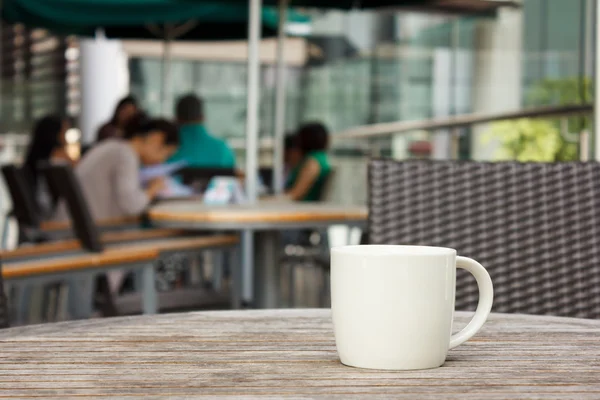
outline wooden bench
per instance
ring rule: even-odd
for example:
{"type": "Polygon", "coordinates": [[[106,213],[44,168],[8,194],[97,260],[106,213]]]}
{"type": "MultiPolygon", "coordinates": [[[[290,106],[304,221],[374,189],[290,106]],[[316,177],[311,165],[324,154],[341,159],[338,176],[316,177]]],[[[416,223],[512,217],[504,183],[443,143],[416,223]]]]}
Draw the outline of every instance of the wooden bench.
{"type": "Polygon", "coordinates": [[[122,244],[124,245],[112,245],[107,248],[118,248],[124,246],[136,248],[152,248],[157,250],[160,254],[189,250],[213,249],[227,247],[233,247],[239,243],[239,237],[236,235],[217,235],[213,236],[187,237],[180,238],[164,239],[153,240],[133,245],[122,244]]]}
{"type": "Polygon", "coordinates": [[[109,269],[118,268],[143,269],[142,278],[142,308],[145,313],[156,313],[156,303],[154,262],[159,256],[158,250],[148,247],[132,248],[108,249],[99,253],[90,253],[56,256],[34,261],[20,261],[4,263],[2,271],[5,282],[22,285],[19,292],[18,309],[18,318],[21,322],[28,311],[32,285],[39,284],[49,284],[63,281],[69,284],[69,290],[75,292],[70,294],[74,300],[70,303],[76,311],[74,317],[85,317],[91,315],[93,304],[93,280],[91,276],[109,269]]]}
{"type": "MultiPolygon", "coordinates": [[[[10,260],[30,258],[38,258],[53,254],[73,252],[83,250],[80,241],[75,238],[27,246],[23,246],[13,250],[7,251],[0,251],[0,257],[5,260],[10,260]]],[[[108,245],[115,243],[132,242],[137,242],[155,239],[163,239],[183,236],[189,232],[177,229],[153,229],[143,230],[138,229],[124,231],[108,232],[101,235],[101,242],[108,245]]]]}
{"type": "Polygon", "coordinates": [[[62,256],[40,260],[18,262],[8,263],[4,263],[2,270],[3,277],[6,281],[43,276],[54,276],[67,273],[93,269],[104,269],[114,267],[121,267],[132,263],[153,262],[159,255],[159,251],[150,247],[143,247],[137,248],[122,248],[108,249],[101,253],[90,253],[62,256]]]}
{"type": "MultiPolygon", "coordinates": [[[[53,183],[61,197],[65,202],[71,218],[71,224],[74,233],[86,250],[99,253],[110,248],[121,248],[125,246],[130,249],[140,246],[140,248],[152,248],[163,254],[185,251],[192,251],[222,247],[230,247],[238,242],[236,237],[196,237],[160,239],[133,244],[120,242],[107,244],[106,237],[102,237],[100,228],[117,225],[124,226],[123,224],[129,222],[137,223],[138,219],[121,218],[116,220],[98,222],[94,221],[77,177],[72,169],[66,165],[51,165],[46,169],[48,181],[53,183]]],[[[151,285],[154,294],[154,282],[150,285],[150,273],[154,277],[154,268],[145,268],[144,273],[144,288],[151,285]]],[[[114,290],[106,289],[103,282],[103,293],[109,298],[114,294],[114,290]]],[[[45,228],[65,228],[65,225],[53,226],[46,225],[45,228]]],[[[156,311],[156,301],[153,306],[156,311]]]]}
{"type": "MultiPolygon", "coordinates": [[[[97,221],[95,222],[98,227],[106,229],[121,228],[125,228],[141,224],[140,223],[140,218],[136,216],[137,217],[132,217],[116,218],[97,221]]],[[[47,221],[40,224],[40,230],[43,232],[48,233],[72,230],[72,225],[70,221],[47,221]]]]}
{"type": "MultiPolygon", "coordinates": [[[[213,236],[162,238],[134,244],[121,243],[108,246],[105,250],[99,253],[88,253],[56,256],[46,253],[49,257],[32,261],[10,261],[4,264],[2,274],[5,280],[9,282],[46,283],[64,279],[68,280],[78,273],[90,274],[104,272],[111,269],[122,268],[143,269],[141,301],[143,314],[152,314],[158,312],[158,302],[155,284],[155,273],[154,262],[159,256],[171,253],[233,247],[239,243],[239,238],[235,235],[217,235],[213,236]]],[[[51,244],[31,246],[31,248],[50,246],[51,244]]],[[[128,309],[131,310],[131,299],[123,301],[129,304],[128,309]]],[[[152,233],[145,236],[151,239],[152,233]]],[[[140,295],[128,296],[136,298],[140,295]]],[[[43,253],[37,252],[38,256],[43,253]]]]}

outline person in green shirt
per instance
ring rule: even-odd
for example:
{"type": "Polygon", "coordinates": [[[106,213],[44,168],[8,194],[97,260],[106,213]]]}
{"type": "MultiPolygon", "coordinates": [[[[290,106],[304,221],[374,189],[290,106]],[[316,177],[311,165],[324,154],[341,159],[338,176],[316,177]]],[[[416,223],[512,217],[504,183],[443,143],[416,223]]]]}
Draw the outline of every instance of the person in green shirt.
{"type": "Polygon", "coordinates": [[[168,162],[174,162],[185,161],[189,167],[224,168],[235,168],[235,154],[225,141],[212,135],[204,126],[204,117],[203,102],[201,98],[193,94],[188,94],[178,99],[176,107],[176,116],[179,126],[180,146],[178,150],[168,162]]]}
{"type": "Polygon", "coordinates": [[[303,124],[297,131],[296,136],[297,144],[303,156],[302,161],[294,168],[289,173],[286,184],[286,197],[295,201],[320,201],[329,175],[331,171],[331,166],[326,152],[328,147],[329,135],[327,128],[323,124],[316,122],[303,124]]]}

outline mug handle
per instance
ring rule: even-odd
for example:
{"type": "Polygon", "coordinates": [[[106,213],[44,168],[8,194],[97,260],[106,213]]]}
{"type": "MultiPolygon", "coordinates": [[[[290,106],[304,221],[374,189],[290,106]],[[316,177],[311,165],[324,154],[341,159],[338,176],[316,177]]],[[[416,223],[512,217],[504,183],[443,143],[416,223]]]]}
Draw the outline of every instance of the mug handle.
{"type": "Polygon", "coordinates": [[[464,269],[471,273],[475,277],[479,291],[479,299],[476,311],[472,319],[464,329],[457,333],[451,336],[450,340],[449,349],[455,348],[469,339],[481,329],[490,313],[493,301],[493,287],[491,279],[486,269],[478,262],[470,258],[457,256],[456,263],[456,267],[464,269]]]}

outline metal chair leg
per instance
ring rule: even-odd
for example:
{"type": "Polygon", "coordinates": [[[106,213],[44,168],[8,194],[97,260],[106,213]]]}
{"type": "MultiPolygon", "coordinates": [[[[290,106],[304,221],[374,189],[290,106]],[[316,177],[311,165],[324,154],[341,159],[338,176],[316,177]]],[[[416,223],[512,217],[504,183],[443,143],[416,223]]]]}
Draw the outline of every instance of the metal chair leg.
{"type": "Polygon", "coordinates": [[[231,285],[230,289],[231,293],[231,309],[240,309],[242,305],[242,264],[241,253],[240,249],[237,247],[229,251],[229,256],[228,256],[231,273],[231,285]]]}
{"type": "Polygon", "coordinates": [[[319,299],[319,303],[320,307],[328,307],[327,301],[327,297],[330,292],[330,272],[327,270],[323,269],[322,272],[322,284],[320,290],[319,299]]]}
{"type": "Polygon", "coordinates": [[[207,279],[205,265],[206,267],[205,254],[206,256],[205,251],[203,251],[197,254],[196,260],[197,264],[196,269],[197,267],[197,273],[199,277],[201,285],[205,287],[210,285],[210,284],[207,279]]]}
{"type": "Polygon", "coordinates": [[[143,299],[142,298],[143,306],[143,314],[156,314],[158,311],[158,302],[156,286],[156,278],[155,263],[149,263],[143,270],[143,287],[142,291],[143,299]]]}
{"type": "Polygon", "coordinates": [[[68,308],[70,317],[73,319],[86,319],[91,317],[93,310],[94,292],[95,294],[95,275],[88,275],[70,279],[68,282],[69,292],[68,308]]]}
{"type": "Polygon", "coordinates": [[[223,253],[221,250],[213,251],[212,264],[212,283],[214,290],[218,291],[222,289],[223,269],[223,253]]]}
{"type": "Polygon", "coordinates": [[[43,289],[42,308],[42,321],[46,322],[55,321],[57,316],[60,285],[59,283],[55,283],[57,284],[45,285],[43,289]]]}
{"type": "Polygon", "coordinates": [[[32,285],[26,283],[17,286],[16,316],[15,317],[17,324],[25,324],[28,322],[30,314],[31,298],[33,291],[32,285]]]}
{"type": "Polygon", "coordinates": [[[288,273],[288,279],[289,295],[288,293],[289,299],[289,306],[290,308],[294,308],[296,304],[295,299],[295,293],[296,295],[295,288],[296,284],[295,275],[295,264],[291,263],[287,263],[288,273]]]}

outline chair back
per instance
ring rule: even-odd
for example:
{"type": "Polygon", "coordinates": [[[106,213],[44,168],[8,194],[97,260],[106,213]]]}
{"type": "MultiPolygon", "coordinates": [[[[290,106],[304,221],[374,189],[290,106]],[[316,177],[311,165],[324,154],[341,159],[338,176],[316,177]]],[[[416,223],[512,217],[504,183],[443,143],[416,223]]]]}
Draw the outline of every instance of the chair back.
{"type": "Polygon", "coordinates": [[[2,260],[0,256],[0,329],[9,327],[9,308],[7,298],[4,287],[4,283],[2,273],[2,260]]]}
{"type": "MultiPolygon", "coordinates": [[[[460,255],[476,259],[488,270],[494,283],[495,297],[493,310],[497,312],[592,318],[600,318],[600,164],[594,163],[486,163],[445,161],[439,162],[376,160],[369,164],[369,242],[375,244],[429,245],[455,248],[460,255]]],[[[456,309],[475,309],[478,299],[477,287],[472,277],[460,270],[457,274],[456,309]]]]}
{"type": "Polygon", "coordinates": [[[274,193],[274,172],[273,167],[260,167],[258,173],[261,180],[264,186],[268,189],[269,193],[274,193]]]}
{"type": "Polygon", "coordinates": [[[35,229],[39,227],[41,220],[34,193],[32,193],[31,187],[27,173],[24,169],[13,165],[6,165],[2,167],[2,173],[7,185],[12,202],[12,213],[17,220],[21,228],[31,228],[35,229]]]}
{"type": "Polygon", "coordinates": [[[48,165],[44,170],[48,184],[52,186],[57,190],[60,197],[65,201],[71,220],[75,234],[82,244],[88,251],[97,252],[101,252],[103,248],[98,228],[93,219],[87,203],[78,180],[71,166],[67,165],[48,165]]]}
{"type": "Polygon", "coordinates": [[[192,186],[199,192],[204,192],[210,181],[213,177],[220,176],[236,176],[236,172],[234,168],[204,167],[183,167],[174,174],[175,176],[179,176],[185,185],[192,186]]]}

